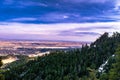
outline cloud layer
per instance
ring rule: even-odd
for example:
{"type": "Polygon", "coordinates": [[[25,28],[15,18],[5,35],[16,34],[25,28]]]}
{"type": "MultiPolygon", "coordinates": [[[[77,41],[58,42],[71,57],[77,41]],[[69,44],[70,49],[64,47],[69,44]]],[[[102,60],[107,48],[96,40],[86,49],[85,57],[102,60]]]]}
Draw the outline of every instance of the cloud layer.
{"type": "Polygon", "coordinates": [[[5,23],[0,23],[0,34],[1,38],[6,38],[6,37],[10,39],[17,39],[15,38],[20,39],[31,39],[36,40],[34,39],[45,40],[61,40],[78,41],[92,41],[96,39],[98,37],[105,32],[107,32],[111,33],[115,31],[120,31],[120,28],[116,26],[120,26],[120,22],[107,22],[91,23],[65,23],[49,24],[39,24],[17,23],[9,23],[3,22],[5,23]]]}
{"type": "Polygon", "coordinates": [[[107,32],[111,33],[115,31],[118,31],[119,33],[120,27],[120,23],[119,25],[120,19],[120,0],[1,0],[0,3],[0,29],[1,38],[20,39],[36,39],[57,40],[86,41],[92,41],[96,39],[98,37],[105,32],[107,32]],[[92,39],[87,39],[90,38],[92,39]]]}

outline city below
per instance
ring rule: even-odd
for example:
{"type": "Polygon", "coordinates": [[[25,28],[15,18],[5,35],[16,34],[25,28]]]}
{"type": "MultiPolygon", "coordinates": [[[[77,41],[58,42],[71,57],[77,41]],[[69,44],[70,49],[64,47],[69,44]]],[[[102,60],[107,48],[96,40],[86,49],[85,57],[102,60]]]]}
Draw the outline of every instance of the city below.
{"type": "Polygon", "coordinates": [[[45,50],[50,49],[59,49],[74,48],[78,48],[87,43],[77,42],[72,42],[68,41],[70,42],[64,41],[0,41],[0,54],[17,54],[15,53],[20,54],[29,54],[37,52],[40,50],[43,52],[44,50],[42,49],[47,49],[45,50]]]}
{"type": "Polygon", "coordinates": [[[26,56],[30,58],[31,57],[44,56],[42,55],[48,54],[52,51],[59,50],[68,50],[77,48],[81,48],[81,46],[87,44],[84,42],[80,42],[64,41],[38,41],[22,40],[9,40],[11,41],[5,40],[1,40],[0,43],[0,56],[5,56],[5,58],[3,58],[2,62],[5,64],[10,63],[14,61],[19,60],[18,56],[19,54],[19,56],[22,55],[26,56]]]}

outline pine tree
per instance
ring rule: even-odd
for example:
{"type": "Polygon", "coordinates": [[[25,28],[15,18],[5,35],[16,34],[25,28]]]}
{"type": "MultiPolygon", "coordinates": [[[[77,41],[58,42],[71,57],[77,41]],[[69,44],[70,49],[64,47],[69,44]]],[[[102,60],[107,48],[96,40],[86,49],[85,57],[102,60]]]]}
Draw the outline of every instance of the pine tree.
{"type": "Polygon", "coordinates": [[[2,60],[0,57],[0,67],[3,65],[2,60]]]}
{"type": "MultiPolygon", "coordinates": [[[[3,74],[0,74],[0,80],[5,80],[5,76],[4,78],[3,74]]],[[[0,67],[3,65],[2,60],[0,57],[0,67]]]]}
{"type": "Polygon", "coordinates": [[[110,70],[109,75],[109,80],[120,80],[120,45],[117,50],[116,49],[115,58],[116,62],[113,64],[113,68],[110,70]]]}

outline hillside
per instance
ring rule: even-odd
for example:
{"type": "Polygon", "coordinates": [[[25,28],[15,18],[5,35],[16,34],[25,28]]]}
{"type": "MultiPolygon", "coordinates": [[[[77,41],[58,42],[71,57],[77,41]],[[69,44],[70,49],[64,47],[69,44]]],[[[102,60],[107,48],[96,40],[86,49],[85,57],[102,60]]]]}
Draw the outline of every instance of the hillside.
{"type": "Polygon", "coordinates": [[[120,47],[118,47],[120,40],[120,33],[115,33],[111,36],[108,35],[108,33],[105,33],[94,42],[89,46],[87,44],[82,46],[82,48],[80,49],[76,49],[68,51],[55,51],[50,53],[50,54],[40,57],[36,58],[33,60],[31,60],[24,64],[20,63],[17,64],[12,67],[8,68],[10,69],[0,73],[5,76],[5,80],[118,80],[120,79],[120,75],[114,76],[115,75],[111,74],[115,72],[113,65],[112,67],[112,64],[116,64],[118,60],[116,60],[116,56],[119,57],[118,54],[118,49],[116,52],[116,49],[120,47]],[[100,66],[107,61],[108,59],[108,61],[104,67],[103,71],[100,72],[99,69],[100,66]],[[111,79],[114,77],[118,77],[119,78],[111,79]],[[116,55],[114,56],[112,58],[112,55],[116,55]]]}

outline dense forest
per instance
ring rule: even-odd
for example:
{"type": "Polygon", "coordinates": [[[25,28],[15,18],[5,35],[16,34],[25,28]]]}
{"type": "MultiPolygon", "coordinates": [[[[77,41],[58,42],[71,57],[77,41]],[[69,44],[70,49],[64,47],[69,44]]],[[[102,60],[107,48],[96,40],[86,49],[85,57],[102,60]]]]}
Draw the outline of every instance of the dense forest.
{"type": "MultiPolygon", "coordinates": [[[[38,57],[33,60],[32,60],[25,62],[24,61],[24,60],[11,67],[10,67],[4,71],[1,70],[0,73],[0,80],[120,80],[120,45],[119,47],[120,41],[120,33],[115,32],[111,37],[108,33],[105,33],[94,42],[89,45],[83,45],[82,48],[68,51],[60,50],[62,51],[54,51],[50,53],[52,54],[41,56],[43,57],[38,57]],[[100,66],[105,63],[106,63],[104,66],[103,65],[101,70],[100,66]]],[[[0,59],[0,61],[0,67],[2,64],[0,59]]]]}

